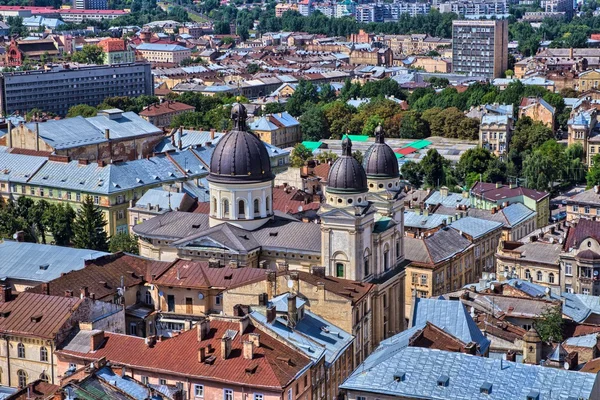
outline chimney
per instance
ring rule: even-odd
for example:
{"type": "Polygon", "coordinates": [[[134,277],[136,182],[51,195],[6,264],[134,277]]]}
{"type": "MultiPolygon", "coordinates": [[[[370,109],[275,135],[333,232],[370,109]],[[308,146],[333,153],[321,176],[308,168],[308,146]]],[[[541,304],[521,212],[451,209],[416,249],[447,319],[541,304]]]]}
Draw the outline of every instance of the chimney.
{"type": "Polygon", "coordinates": [[[260,347],[260,334],[258,333],[250,333],[248,339],[253,342],[254,349],[260,347]]]}
{"type": "Polygon", "coordinates": [[[12,124],[9,119],[8,121],[7,119],[7,146],[8,148],[12,148],[12,124]]]}
{"type": "Polygon", "coordinates": [[[205,319],[196,324],[196,328],[197,326],[197,337],[199,342],[204,340],[207,338],[210,331],[210,321],[207,319],[205,319]]]}
{"type": "Polygon", "coordinates": [[[42,283],[42,290],[43,294],[49,295],[50,293],[50,286],[49,282],[44,282],[46,283],[42,283]]]}
{"type": "Polygon", "coordinates": [[[107,140],[110,139],[110,131],[107,127],[105,130],[105,137],[107,140]]]}
{"type": "Polygon", "coordinates": [[[243,341],[243,358],[249,360],[253,359],[253,350],[254,344],[252,341],[248,340],[249,341],[243,341]]]}
{"type": "Polygon", "coordinates": [[[89,297],[89,293],[87,285],[86,287],[82,287],[80,290],[80,297],[81,299],[89,297]]]}
{"type": "Polygon", "coordinates": [[[25,235],[24,231],[18,231],[12,236],[15,238],[17,242],[24,242],[25,240],[25,235]]]}
{"type": "Polygon", "coordinates": [[[496,189],[498,189],[502,187],[502,183],[501,182],[497,182],[496,185],[496,189]]]}
{"type": "Polygon", "coordinates": [[[296,297],[298,297],[294,294],[288,294],[287,302],[288,308],[288,321],[289,325],[294,326],[296,325],[298,317],[297,307],[296,302],[296,297]]]}
{"type": "Polygon", "coordinates": [[[6,285],[2,285],[1,287],[0,285],[0,303],[3,303],[11,301],[12,295],[12,290],[10,286],[6,285]]]}
{"type": "Polygon", "coordinates": [[[37,121],[35,125],[36,143],[36,151],[39,151],[39,124],[37,121]]]}
{"type": "Polygon", "coordinates": [[[105,338],[104,331],[99,331],[101,332],[94,333],[90,338],[90,351],[97,351],[104,341],[105,338]]]}
{"type": "Polygon", "coordinates": [[[239,320],[239,331],[240,335],[243,335],[249,324],[249,317],[244,317],[239,320]]]}
{"type": "Polygon", "coordinates": [[[311,274],[312,274],[319,277],[325,277],[325,267],[319,266],[312,266],[311,269],[311,274]]]}
{"type": "Polygon", "coordinates": [[[512,350],[508,350],[506,354],[506,359],[507,361],[516,362],[516,353],[512,350]]]}
{"type": "Polygon", "coordinates": [[[206,348],[204,347],[200,347],[198,351],[198,362],[202,363],[205,361],[206,357],[206,348]]]}
{"type": "Polygon", "coordinates": [[[65,290],[65,297],[73,297],[73,290],[65,290]]]}
{"type": "Polygon", "coordinates": [[[212,142],[215,138],[215,129],[211,128],[210,131],[210,138],[212,142]]]}
{"type": "Polygon", "coordinates": [[[221,340],[221,355],[223,359],[228,359],[229,356],[231,351],[231,338],[227,336],[223,336],[221,340]]]}
{"type": "Polygon", "coordinates": [[[276,308],[273,306],[268,306],[266,310],[267,323],[271,323],[275,320],[276,316],[276,308]]]}

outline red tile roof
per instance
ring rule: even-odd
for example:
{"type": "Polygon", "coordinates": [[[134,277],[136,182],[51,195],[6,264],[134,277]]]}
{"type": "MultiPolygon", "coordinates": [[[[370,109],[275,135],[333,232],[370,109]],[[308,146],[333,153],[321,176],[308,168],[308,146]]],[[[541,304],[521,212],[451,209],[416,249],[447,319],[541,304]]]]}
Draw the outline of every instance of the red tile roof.
{"type": "Polygon", "coordinates": [[[234,268],[227,266],[219,268],[210,268],[208,262],[202,261],[178,260],[167,269],[160,275],[151,282],[160,285],[198,289],[211,288],[217,288],[228,289],[264,280],[266,274],[265,270],[256,268],[234,268]]]}
{"type": "Polygon", "coordinates": [[[75,294],[79,293],[81,288],[88,287],[89,294],[94,293],[98,300],[115,294],[120,284],[122,276],[126,287],[138,285],[144,281],[149,281],[152,274],[158,274],[172,263],[152,260],[143,257],[119,253],[110,255],[104,256],[94,260],[86,262],[86,267],[80,270],[72,271],[47,283],[48,287],[48,293],[44,284],[29,289],[30,293],[45,293],[58,296],[63,296],[66,290],[72,290],[75,294]]]}
{"type": "Polygon", "coordinates": [[[68,344],[56,353],[62,358],[70,356],[88,361],[100,360],[103,356],[110,362],[141,370],[161,371],[168,374],[256,387],[271,388],[281,390],[289,384],[302,369],[309,365],[310,360],[299,352],[290,348],[263,332],[250,325],[243,335],[239,334],[240,323],[214,319],[210,320],[210,332],[205,340],[198,342],[197,329],[191,329],[173,338],[158,342],[152,347],[146,346],[144,338],[112,333],[105,333],[106,338],[104,344],[94,352],[82,353],[68,350],[68,344]],[[242,354],[242,341],[249,341],[249,333],[260,333],[260,346],[254,349],[254,359],[245,359],[242,354]],[[229,329],[239,332],[231,342],[231,350],[229,358],[223,359],[221,355],[221,339],[229,329]],[[203,347],[207,349],[206,357],[215,356],[213,364],[198,361],[198,350],[203,347]],[[208,351],[211,347],[213,352],[208,351]]]}
{"type": "Polygon", "coordinates": [[[572,247],[577,247],[581,245],[582,241],[589,237],[600,240],[600,221],[594,221],[586,219],[580,219],[576,225],[569,227],[569,231],[565,242],[564,249],[568,249],[572,247]]]}
{"type": "Polygon", "coordinates": [[[328,176],[331,165],[328,163],[322,163],[318,165],[313,169],[313,171],[314,175],[323,179],[324,180],[326,180],[328,176]]]}
{"type": "Polygon", "coordinates": [[[353,303],[359,301],[373,289],[375,285],[368,283],[361,282],[344,279],[331,276],[326,276],[322,277],[308,272],[301,271],[297,271],[300,280],[310,283],[316,286],[319,283],[323,283],[326,290],[351,300],[353,303]]]}
{"type": "Polygon", "coordinates": [[[26,292],[20,294],[14,300],[0,304],[0,315],[7,315],[4,317],[0,317],[0,332],[4,334],[13,334],[29,336],[47,339],[54,339],[60,329],[83,300],[77,297],[51,296],[26,292]]]}
{"type": "Polygon", "coordinates": [[[60,389],[60,386],[51,384],[41,380],[37,380],[30,383],[25,387],[13,394],[8,398],[11,400],[34,400],[52,398],[54,398],[50,396],[54,394],[60,389]]]}
{"type": "Polygon", "coordinates": [[[482,197],[489,201],[497,202],[507,198],[519,196],[525,196],[533,199],[537,202],[550,195],[548,192],[534,190],[519,186],[511,188],[509,185],[501,185],[498,189],[495,183],[477,182],[471,188],[472,194],[478,197],[482,197]]]}
{"type": "Polygon", "coordinates": [[[320,200],[317,196],[313,197],[313,196],[301,190],[297,189],[278,187],[273,187],[273,209],[281,212],[294,214],[299,212],[299,207],[302,207],[302,211],[317,210],[320,208],[320,200]],[[316,197],[316,201],[314,201],[316,197]]]}
{"type": "Polygon", "coordinates": [[[158,116],[175,112],[179,112],[194,111],[196,107],[182,103],[174,101],[167,101],[157,104],[152,104],[147,107],[139,113],[139,115],[148,117],[153,116],[158,116]]]}
{"type": "Polygon", "coordinates": [[[101,40],[98,44],[103,50],[105,53],[114,52],[125,51],[125,43],[123,39],[115,38],[106,38],[108,39],[101,40]]]}
{"type": "Polygon", "coordinates": [[[413,153],[417,151],[417,149],[412,147],[403,147],[405,148],[401,148],[394,150],[394,152],[400,154],[405,155],[413,153]]]}

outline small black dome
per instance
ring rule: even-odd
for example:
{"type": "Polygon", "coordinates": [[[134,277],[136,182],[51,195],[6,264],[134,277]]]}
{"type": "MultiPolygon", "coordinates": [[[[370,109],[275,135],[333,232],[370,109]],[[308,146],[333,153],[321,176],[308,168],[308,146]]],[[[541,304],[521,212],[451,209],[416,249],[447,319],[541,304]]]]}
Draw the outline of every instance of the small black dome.
{"type": "Polygon", "coordinates": [[[232,107],[231,114],[235,126],[233,130],[220,139],[215,148],[210,161],[210,173],[207,179],[211,182],[224,183],[240,183],[245,182],[250,183],[263,182],[275,179],[272,171],[268,152],[262,141],[257,136],[246,131],[246,111],[243,105],[237,103],[232,107]]]}
{"type": "Polygon", "coordinates": [[[337,159],[333,164],[330,169],[327,180],[327,192],[347,194],[350,193],[360,193],[368,191],[367,186],[367,178],[364,170],[360,163],[352,156],[351,148],[352,144],[349,138],[345,137],[342,142],[342,156],[337,159]]]}
{"type": "Polygon", "coordinates": [[[388,179],[399,178],[399,173],[398,162],[395,154],[391,147],[385,143],[383,130],[380,124],[375,131],[375,135],[376,139],[374,144],[366,151],[363,161],[363,166],[368,178],[375,179],[388,179]]]}

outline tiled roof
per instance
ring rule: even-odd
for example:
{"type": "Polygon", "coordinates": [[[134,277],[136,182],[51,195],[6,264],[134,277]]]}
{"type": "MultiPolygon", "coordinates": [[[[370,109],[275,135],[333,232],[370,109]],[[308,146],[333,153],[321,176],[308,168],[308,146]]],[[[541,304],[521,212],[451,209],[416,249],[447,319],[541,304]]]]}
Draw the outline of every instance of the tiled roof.
{"type": "Polygon", "coordinates": [[[272,192],[273,194],[273,209],[286,213],[294,214],[300,212],[299,209],[301,207],[303,213],[310,210],[318,210],[320,207],[320,201],[313,201],[313,195],[306,193],[299,189],[286,188],[280,187],[274,187],[272,192]]]}
{"type": "Polygon", "coordinates": [[[152,104],[147,107],[139,113],[139,115],[148,117],[161,115],[175,112],[179,112],[194,111],[196,107],[182,103],[174,101],[167,101],[157,104],[152,104]]]}
{"type": "Polygon", "coordinates": [[[169,266],[162,274],[158,276],[151,282],[159,285],[200,289],[216,288],[221,289],[229,289],[265,280],[266,270],[255,268],[234,268],[227,266],[216,268],[209,268],[209,262],[198,261],[178,260],[169,266]]]}
{"type": "Polygon", "coordinates": [[[155,344],[151,347],[147,346],[144,338],[105,332],[106,339],[103,345],[94,352],[72,351],[68,343],[56,353],[66,356],[72,356],[91,361],[105,357],[108,361],[142,370],[154,371],[159,370],[169,374],[226,383],[233,383],[252,388],[260,387],[282,390],[295,378],[297,374],[307,368],[311,361],[303,354],[284,345],[264,332],[259,332],[251,324],[241,336],[239,333],[240,323],[211,319],[210,324],[210,331],[206,340],[198,341],[196,329],[186,331],[177,336],[155,344]],[[260,333],[260,346],[254,348],[254,359],[244,359],[242,353],[242,341],[249,341],[249,333],[260,333]],[[237,332],[231,343],[231,352],[229,358],[223,360],[221,352],[221,339],[229,329],[237,332]],[[207,357],[215,356],[212,364],[199,362],[197,354],[201,346],[208,350],[209,346],[213,349],[212,353],[207,350],[207,357]]]}
{"type": "Polygon", "coordinates": [[[422,325],[428,322],[440,328],[449,334],[459,339],[466,344],[473,342],[480,346],[481,355],[485,353],[489,347],[490,343],[489,339],[485,338],[481,331],[473,319],[469,314],[466,308],[460,301],[436,299],[423,299],[415,298],[414,312],[412,319],[413,326],[422,325]]]}
{"type": "Polygon", "coordinates": [[[449,400],[478,399],[512,400],[525,399],[529,396],[540,396],[534,398],[555,400],[571,398],[590,400],[594,399],[597,382],[597,375],[577,372],[475,356],[460,353],[413,347],[407,347],[396,351],[388,351],[384,349],[372,353],[367,359],[340,387],[345,390],[378,394],[403,398],[437,398],[449,400]],[[481,393],[483,385],[490,386],[490,394],[481,393]],[[447,380],[447,385],[441,385],[437,382],[443,377],[447,380]]]}
{"type": "Polygon", "coordinates": [[[504,199],[521,196],[525,196],[531,198],[537,202],[550,195],[548,194],[550,193],[526,188],[519,186],[511,188],[505,184],[498,188],[497,188],[495,183],[477,182],[473,186],[470,191],[471,194],[478,197],[482,197],[489,201],[496,202],[502,202],[504,199]]]}
{"type": "Polygon", "coordinates": [[[0,278],[19,279],[30,281],[46,282],[54,279],[60,277],[63,273],[84,268],[85,262],[108,254],[104,252],[66,247],[33,243],[11,241],[10,240],[0,241],[0,278]]]}
{"type": "MultiPolygon", "coordinates": [[[[149,282],[151,274],[160,271],[168,266],[168,262],[157,261],[138,256],[121,253],[105,256],[88,263],[85,268],[68,273],[49,282],[49,295],[64,296],[65,290],[71,290],[76,294],[84,287],[88,288],[89,293],[94,293],[97,300],[113,296],[121,284],[121,277],[126,288],[137,285],[145,280],[149,282]]],[[[42,284],[30,289],[30,293],[45,293],[42,284]]]]}
{"type": "Polygon", "coordinates": [[[600,241],[600,221],[594,221],[586,219],[580,219],[576,225],[570,227],[565,243],[564,249],[568,249],[580,246],[583,241],[587,238],[592,238],[600,241]]]}
{"type": "Polygon", "coordinates": [[[59,330],[78,306],[82,299],[75,297],[65,297],[64,293],[60,296],[48,296],[48,295],[25,292],[20,294],[14,300],[0,304],[0,313],[8,313],[8,316],[0,318],[0,331],[4,334],[16,334],[49,339],[54,339],[59,330]]]}
{"type": "Polygon", "coordinates": [[[348,280],[331,276],[327,276],[323,277],[302,271],[297,271],[300,280],[310,283],[316,287],[319,283],[323,283],[325,290],[347,298],[355,302],[360,300],[372,290],[374,286],[373,284],[348,280]]]}
{"type": "MultiPolygon", "coordinates": [[[[8,398],[11,400],[29,400],[36,399],[34,400],[43,399],[54,398],[53,396],[61,387],[41,380],[37,380],[30,383],[25,387],[20,390],[8,398]]],[[[5,398],[0,393],[0,397],[5,400],[5,398]]]]}

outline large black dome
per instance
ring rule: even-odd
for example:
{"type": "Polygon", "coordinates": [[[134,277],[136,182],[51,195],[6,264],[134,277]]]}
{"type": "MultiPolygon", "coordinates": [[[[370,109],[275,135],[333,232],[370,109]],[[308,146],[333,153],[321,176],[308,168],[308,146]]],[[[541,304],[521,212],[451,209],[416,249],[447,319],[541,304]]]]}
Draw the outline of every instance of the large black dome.
{"type": "Polygon", "coordinates": [[[333,164],[330,169],[327,180],[327,192],[347,194],[348,193],[360,193],[368,191],[367,186],[367,178],[364,170],[360,163],[352,156],[351,148],[352,144],[349,138],[347,137],[342,140],[342,156],[337,159],[333,164]]]}
{"type": "Polygon", "coordinates": [[[272,172],[268,151],[262,141],[256,136],[246,130],[246,111],[243,105],[236,103],[232,108],[231,114],[234,121],[234,129],[219,140],[215,148],[210,161],[210,173],[207,179],[211,182],[222,183],[252,183],[269,181],[275,178],[272,172]]]}
{"type": "Polygon", "coordinates": [[[384,133],[380,124],[375,131],[375,135],[376,139],[374,144],[366,151],[363,161],[363,166],[368,178],[377,179],[388,179],[399,178],[399,171],[398,162],[395,154],[391,147],[386,144],[384,138],[384,133]]]}

